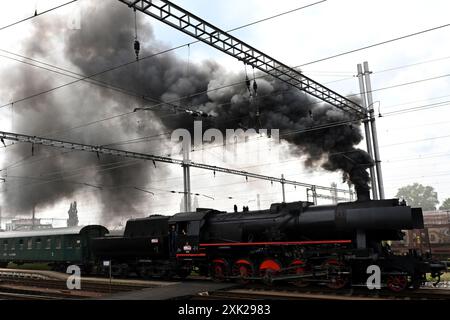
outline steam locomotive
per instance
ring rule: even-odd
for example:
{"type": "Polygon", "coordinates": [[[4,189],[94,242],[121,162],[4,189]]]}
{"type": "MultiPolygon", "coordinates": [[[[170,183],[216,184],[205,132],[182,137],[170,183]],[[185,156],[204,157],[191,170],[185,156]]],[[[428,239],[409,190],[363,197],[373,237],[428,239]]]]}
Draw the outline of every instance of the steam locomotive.
{"type": "Polygon", "coordinates": [[[401,291],[409,287],[417,288],[425,281],[427,273],[438,279],[445,269],[444,265],[414,251],[401,255],[395,255],[387,244],[386,240],[398,240],[403,238],[402,230],[423,228],[422,209],[412,208],[396,199],[374,201],[370,200],[333,205],[317,206],[307,202],[281,203],[272,204],[269,210],[235,212],[230,213],[209,209],[199,209],[195,212],[177,214],[171,217],[163,216],[151,216],[147,218],[127,221],[124,236],[93,238],[91,244],[96,260],[112,260],[116,273],[128,274],[133,271],[144,277],[160,276],[167,277],[177,276],[186,277],[195,268],[201,275],[210,276],[216,281],[236,280],[243,283],[260,279],[269,284],[280,281],[286,281],[302,287],[315,282],[323,283],[331,288],[338,289],[350,285],[367,284],[367,268],[374,265],[380,267],[383,284],[393,291],[401,291]]]}
{"type": "Polygon", "coordinates": [[[308,202],[275,203],[267,210],[236,212],[227,213],[211,209],[199,209],[195,212],[180,213],[170,217],[157,215],[128,221],[123,235],[112,236],[104,226],[92,226],[62,230],[41,230],[0,234],[0,268],[10,263],[46,262],[58,270],[64,270],[70,264],[78,264],[85,273],[112,273],[116,275],[138,274],[143,277],[187,277],[194,269],[199,275],[209,276],[216,281],[238,281],[242,283],[261,281],[270,284],[282,281],[304,286],[313,283],[322,283],[335,290],[350,285],[366,285],[368,267],[375,266],[379,268],[383,285],[394,291],[401,291],[409,287],[417,288],[425,281],[428,273],[438,281],[446,266],[413,250],[398,256],[391,251],[388,242],[402,239],[404,235],[402,230],[423,229],[422,209],[409,207],[397,200],[374,200],[360,198],[357,202],[318,206],[308,202]]]}

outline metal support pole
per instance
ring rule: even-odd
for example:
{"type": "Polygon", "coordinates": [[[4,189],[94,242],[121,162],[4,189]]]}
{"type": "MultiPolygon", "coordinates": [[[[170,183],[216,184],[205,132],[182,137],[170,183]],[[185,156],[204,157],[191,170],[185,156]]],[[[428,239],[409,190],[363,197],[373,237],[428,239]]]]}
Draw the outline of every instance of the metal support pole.
{"type": "Polygon", "coordinates": [[[183,163],[182,168],[183,166],[184,194],[184,208],[185,212],[190,212],[191,210],[191,194],[190,173],[190,163],[189,156],[190,148],[185,146],[183,148],[183,163]]]}
{"type": "Polygon", "coordinates": [[[192,195],[191,190],[190,171],[190,166],[189,163],[186,167],[187,185],[187,191],[186,195],[187,201],[187,212],[191,212],[192,210],[192,195]]]}
{"type": "Polygon", "coordinates": [[[313,201],[316,206],[318,202],[317,199],[318,201],[317,191],[315,186],[312,187],[313,197],[313,201]]]}
{"type": "Polygon", "coordinates": [[[283,203],[286,203],[286,198],[285,191],[284,174],[281,175],[282,183],[281,181],[282,187],[282,193],[283,199],[283,203]]]}
{"type": "MultiPolygon", "coordinates": [[[[367,147],[367,150],[371,158],[374,159],[374,155],[372,145],[372,137],[369,124],[370,114],[366,99],[366,91],[364,81],[364,77],[362,65],[358,63],[357,67],[360,90],[361,94],[362,106],[367,112],[367,117],[364,121],[365,135],[367,147]]],[[[372,195],[374,200],[379,200],[378,194],[378,190],[375,169],[373,165],[370,169],[370,175],[372,191],[372,195]]]]}
{"type": "Polygon", "coordinates": [[[375,119],[374,112],[372,89],[371,81],[370,76],[371,72],[369,70],[369,66],[368,62],[364,62],[364,71],[366,87],[367,97],[368,106],[370,114],[370,118],[373,140],[374,152],[378,183],[380,199],[385,199],[384,186],[381,165],[377,133],[376,123],[375,119]]]}

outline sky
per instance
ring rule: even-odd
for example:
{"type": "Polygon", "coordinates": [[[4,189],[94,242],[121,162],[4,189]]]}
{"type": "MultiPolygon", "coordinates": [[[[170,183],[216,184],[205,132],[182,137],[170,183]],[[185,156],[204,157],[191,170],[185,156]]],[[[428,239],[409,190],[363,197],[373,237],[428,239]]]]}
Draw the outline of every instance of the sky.
{"type": "MultiPolygon", "coordinates": [[[[369,61],[376,104],[378,134],[386,197],[395,197],[398,188],[417,182],[436,188],[441,203],[450,196],[450,111],[448,105],[450,98],[450,56],[449,27],[317,63],[308,63],[344,52],[449,23],[450,2],[443,0],[420,1],[416,0],[379,1],[361,0],[329,0],[317,5],[235,31],[233,35],[290,66],[309,64],[301,68],[304,74],[344,95],[357,94],[359,90],[356,74],[356,64],[369,61]],[[417,108],[415,112],[400,112],[417,108]]],[[[276,155],[267,156],[267,144],[259,142],[239,147],[244,159],[236,159],[231,155],[224,162],[222,149],[210,149],[193,154],[193,160],[239,169],[251,167],[252,171],[278,176],[284,173],[287,178],[308,183],[328,186],[334,181],[344,188],[339,174],[320,171],[309,171],[293,158],[285,158],[282,145],[276,155]]],[[[281,201],[281,187],[265,182],[247,182],[242,177],[228,176],[213,177],[210,172],[193,170],[193,191],[213,198],[198,196],[200,205],[231,211],[233,204],[255,206],[256,194],[261,194],[262,206],[267,208],[272,202],[281,201]]],[[[228,30],[315,2],[293,0],[274,1],[258,0],[238,1],[176,0],[174,2],[219,27],[228,30]]],[[[73,4],[42,16],[0,31],[0,49],[20,53],[26,41],[37,41],[27,37],[32,28],[46,19],[61,19],[70,22],[76,14],[78,4],[73,4]]],[[[78,200],[81,224],[97,223],[96,195],[86,187],[85,193],[79,194],[72,199],[62,199],[52,207],[38,208],[38,217],[65,218],[71,201],[78,200]]],[[[36,10],[42,11],[65,2],[53,0],[30,1],[0,1],[0,25],[3,26],[29,16],[36,10]]],[[[180,58],[201,63],[208,59],[216,61],[230,71],[243,72],[243,64],[203,44],[195,44],[175,51],[180,58]]],[[[189,37],[142,14],[138,17],[153,27],[155,37],[171,48],[193,41],[189,37]]],[[[152,213],[172,214],[179,210],[180,197],[176,195],[163,195],[153,200],[152,213]]],[[[151,187],[170,190],[175,188],[182,189],[181,168],[169,168],[171,174],[151,187]]],[[[9,68],[17,66],[17,62],[0,57],[0,106],[9,103],[13,97],[1,87],[9,68]]],[[[57,44],[47,52],[37,52],[35,57],[62,66],[67,66],[61,47],[57,44]]],[[[14,131],[14,113],[7,107],[0,109],[0,128],[5,131],[14,131]]],[[[287,186],[287,201],[306,200],[305,192],[287,186]]],[[[7,149],[0,149],[0,167],[7,165],[7,149]]],[[[81,28],[72,32],[90,32],[83,28],[83,11],[80,12],[81,28]]],[[[57,77],[42,70],[42,77],[57,77]]],[[[116,6],[117,0],[105,0],[116,6]]],[[[0,183],[0,191],[7,186],[0,183]]],[[[76,142],[76,133],[70,136],[76,142]]],[[[149,214],[143,207],[143,215],[149,214]]],[[[129,10],[124,4],[123,10],[129,10]]]]}

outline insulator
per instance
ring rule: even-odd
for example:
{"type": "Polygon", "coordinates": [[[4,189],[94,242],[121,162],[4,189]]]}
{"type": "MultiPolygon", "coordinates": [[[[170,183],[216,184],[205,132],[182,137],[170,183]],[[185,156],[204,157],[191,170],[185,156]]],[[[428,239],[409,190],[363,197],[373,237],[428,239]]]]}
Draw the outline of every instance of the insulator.
{"type": "Polygon", "coordinates": [[[247,75],[246,78],[246,85],[249,92],[251,93],[251,83],[247,75]]]}
{"type": "Polygon", "coordinates": [[[258,87],[256,80],[254,80],[253,87],[253,88],[255,95],[256,95],[258,87]]]}
{"type": "Polygon", "coordinates": [[[140,42],[137,40],[135,40],[134,44],[134,48],[136,56],[136,60],[139,60],[140,46],[140,42]]]}

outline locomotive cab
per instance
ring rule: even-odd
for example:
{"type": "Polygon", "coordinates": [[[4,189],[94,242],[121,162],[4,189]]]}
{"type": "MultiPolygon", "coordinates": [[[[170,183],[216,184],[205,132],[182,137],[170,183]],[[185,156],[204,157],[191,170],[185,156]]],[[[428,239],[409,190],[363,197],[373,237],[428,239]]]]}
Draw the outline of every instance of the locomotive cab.
{"type": "Polygon", "coordinates": [[[179,213],[172,217],[169,221],[169,225],[171,244],[171,252],[175,251],[175,254],[178,259],[186,259],[191,260],[194,258],[200,258],[205,256],[200,251],[200,240],[201,230],[205,223],[205,217],[213,210],[207,209],[198,209],[197,212],[179,213]]]}

